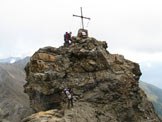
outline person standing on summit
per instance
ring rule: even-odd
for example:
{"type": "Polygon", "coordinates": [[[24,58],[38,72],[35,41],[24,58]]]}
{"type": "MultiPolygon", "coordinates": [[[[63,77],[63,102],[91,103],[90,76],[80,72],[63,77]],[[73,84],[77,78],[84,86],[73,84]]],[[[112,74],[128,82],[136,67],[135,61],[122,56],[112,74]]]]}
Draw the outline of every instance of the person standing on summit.
{"type": "Polygon", "coordinates": [[[69,35],[67,31],[64,35],[64,45],[67,46],[69,45],[69,35]]]}
{"type": "Polygon", "coordinates": [[[72,32],[68,33],[68,36],[69,34],[68,40],[72,41],[71,35],[72,37],[72,32]]]}
{"type": "Polygon", "coordinates": [[[64,35],[64,43],[65,41],[64,45],[67,46],[70,44],[69,40],[72,41],[71,34],[72,36],[72,32],[68,33],[67,31],[64,35]]]}

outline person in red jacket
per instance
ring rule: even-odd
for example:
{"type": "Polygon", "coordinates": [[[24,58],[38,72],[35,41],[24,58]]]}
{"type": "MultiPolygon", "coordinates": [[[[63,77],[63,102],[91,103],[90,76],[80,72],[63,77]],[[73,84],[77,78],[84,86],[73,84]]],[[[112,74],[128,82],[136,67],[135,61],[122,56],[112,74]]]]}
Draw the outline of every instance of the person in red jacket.
{"type": "Polygon", "coordinates": [[[69,45],[69,35],[67,31],[64,35],[64,45],[67,46],[69,45]]]}
{"type": "Polygon", "coordinates": [[[65,41],[64,45],[67,46],[71,43],[69,41],[73,42],[72,41],[72,37],[71,39],[72,32],[68,33],[67,31],[64,35],[64,43],[65,41]]]}

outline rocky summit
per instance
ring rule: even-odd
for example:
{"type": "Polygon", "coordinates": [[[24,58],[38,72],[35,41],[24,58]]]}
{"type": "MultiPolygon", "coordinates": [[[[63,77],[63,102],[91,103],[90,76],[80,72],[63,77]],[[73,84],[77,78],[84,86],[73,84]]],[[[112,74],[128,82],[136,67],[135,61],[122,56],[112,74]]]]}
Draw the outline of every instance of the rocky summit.
{"type": "Polygon", "coordinates": [[[68,45],[62,46],[58,48],[50,47],[41,48],[31,57],[30,62],[26,65],[25,69],[26,73],[26,78],[27,82],[24,87],[26,92],[29,96],[31,106],[36,113],[28,117],[23,119],[22,122],[161,122],[161,121],[155,112],[152,104],[148,101],[146,96],[144,92],[139,88],[139,80],[141,73],[139,66],[137,63],[130,61],[124,58],[124,56],[116,54],[110,54],[107,50],[107,43],[104,41],[99,41],[94,38],[88,37],[88,31],[83,30],[79,30],[78,37],[72,37],[72,42],[68,45]],[[67,100],[64,94],[63,89],[65,88],[72,88],[74,106],[68,110],[67,106],[67,100]],[[82,36],[81,32],[86,32],[86,35],[82,36]]]}

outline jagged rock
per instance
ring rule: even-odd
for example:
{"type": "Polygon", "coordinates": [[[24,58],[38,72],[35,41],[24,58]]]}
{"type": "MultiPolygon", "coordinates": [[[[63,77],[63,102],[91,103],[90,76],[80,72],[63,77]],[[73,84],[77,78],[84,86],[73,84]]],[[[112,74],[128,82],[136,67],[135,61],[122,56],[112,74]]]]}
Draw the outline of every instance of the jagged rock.
{"type": "Polygon", "coordinates": [[[64,112],[62,111],[60,111],[56,109],[55,110],[45,111],[47,112],[42,111],[36,114],[34,114],[29,117],[24,119],[23,122],[30,122],[28,121],[33,122],[66,122],[64,118],[61,118],[64,116],[64,112]]]}
{"type": "Polygon", "coordinates": [[[55,57],[53,55],[44,53],[37,53],[32,56],[32,60],[42,60],[48,62],[54,62],[55,61],[55,57]]]}
{"type": "Polygon", "coordinates": [[[29,95],[32,108],[37,112],[51,110],[44,113],[43,116],[38,113],[27,118],[22,121],[25,122],[40,122],[45,121],[52,122],[57,120],[57,122],[160,122],[159,117],[155,114],[154,109],[151,103],[147,100],[146,96],[143,91],[139,88],[138,81],[140,77],[141,73],[140,69],[138,64],[128,60],[124,58],[124,56],[116,54],[111,54],[106,50],[107,46],[106,42],[97,41],[95,38],[90,38],[87,36],[86,38],[80,37],[73,37],[73,41],[68,47],[63,46],[58,48],[48,47],[42,48],[37,51],[31,58],[30,63],[25,67],[26,73],[26,78],[27,82],[25,86],[25,92],[29,95]],[[62,92],[64,88],[72,88],[74,97],[74,107],[70,109],[66,109],[66,104],[64,101],[65,97],[62,92]],[[58,117],[55,116],[59,111],[64,111],[64,114],[62,116],[58,117]],[[45,55],[42,59],[40,55],[41,54],[45,55]],[[59,109],[56,112],[55,109],[59,109]]]}

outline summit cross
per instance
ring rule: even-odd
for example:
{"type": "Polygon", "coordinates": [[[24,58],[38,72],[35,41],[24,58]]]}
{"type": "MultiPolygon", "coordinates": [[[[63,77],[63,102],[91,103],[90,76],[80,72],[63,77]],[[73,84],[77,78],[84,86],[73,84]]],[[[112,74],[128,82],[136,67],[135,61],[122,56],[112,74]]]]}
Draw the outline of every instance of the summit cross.
{"type": "Polygon", "coordinates": [[[87,19],[90,20],[90,18],[86,17],[83,16],[82,7],[80,7],[81,11],[81,16],[77,15],[72,15],[75,17],[80,17],[81,19],[82,25],[82,29],[84,29],[84,24],[83,19],[87,19]]]}

